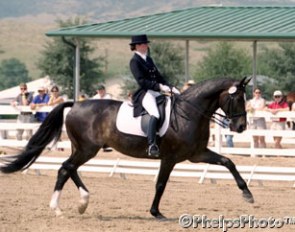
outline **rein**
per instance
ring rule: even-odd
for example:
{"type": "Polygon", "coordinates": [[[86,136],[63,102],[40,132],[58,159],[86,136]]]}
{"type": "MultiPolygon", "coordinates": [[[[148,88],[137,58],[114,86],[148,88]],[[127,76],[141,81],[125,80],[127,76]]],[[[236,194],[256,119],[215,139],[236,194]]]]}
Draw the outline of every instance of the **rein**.
{"type": "Polygon", "coordinates": [[[184,99],[183,98],[182,96],[178,95],[173,95],[172,100],[171,115],[173,112],[174,117],[174,121],[172,123],[172,128],[176,131],[178,131],[179,127],[178,126],[178,121],[176,115],[178,115],[182,118],[186,119],[187,121],[191,121],[191,119],[190,112],[185,111],[184,109],[180,107],[176,107],[177,102],[176,99],[179,99],[180,101],[185,103],[191,107],[195,112],[200,114],[204,117],[214,122],[223,127],[227,127],[227,123],[223,121],[228,117],[226,116],[213,111],[212,116],[209,116],[205,113],[209,111],[203,109],[200,107],[194,105],[190,102],[184,99]],[[223,118],[222,120],[215,116],[217,115],[223,118]],[[180,110],[181,110],[181,112],[177,111],[180,110]]]}
{"type": "Polygon", "coordinates": [[[172,99],[172,103],[171,114],[173,111],[174,117],[174,122],[176,123],[172,123],[172,128],[176,131],[178,131],[178,121],[176,115],[177,114],[181,117],[189,121],[191,120],[191,116],[189,115],[190,113],[185,111],[185,110],[180,107],[175,107],[176,103],[177,103],[176,99],[178,99],[182,102],[184,102],[190,106],[193,110],[201,115],[206,118],[224,128],[228,127],[228,122],[234,118],[240,117],[246,115],[246,111],[245,111],[241,113],[233,113],[233,101],[234,97],[232,96],[235,94],[229,94],[229,96],[227,100],[223,105],[228,104],[228,116],[226,115],[221,114],[217,112],[213,112],[212,114],[213,115],[209,116],[205,113],[211,114],[211,113],[206,110],[201,108],[201,107],[194,105],[189,101],[185,99],[180,95],[173,95],[172,99]],[[178,112],[179,108],[182,112],[178,112]]]}

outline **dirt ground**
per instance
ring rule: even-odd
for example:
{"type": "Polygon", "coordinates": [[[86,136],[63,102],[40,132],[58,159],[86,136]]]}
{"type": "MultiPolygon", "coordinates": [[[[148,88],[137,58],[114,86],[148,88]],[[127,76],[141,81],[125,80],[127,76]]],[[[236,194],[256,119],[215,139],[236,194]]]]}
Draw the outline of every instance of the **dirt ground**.
{"type": "MultiPolygon", "coordinates": [[[[198,180],[191,178],[184,178],[174,177],[170,179],[160,204],[160,210],[169,219],[165,221],[157,221],[148,213],[154,196],[154,189],[155,183],[151,176],[128,175],[126,180],[117,175],[111,178],[106,174],[83,174],[83,179],[91,194],[89,206],[83,215],[79,215],[77,209],[79,194],[74,184],[69,180],[66,184],[61,198],[60,205],[64,213],[62,217],[56,217],[49,207],[49,203],[56,179],[56,171],[42,171],[39,177],[33,171],[26,174],[19,173],[7,175],[0,174],[0,232],[49,232],[69,231],[73,232],[96,231],[162,231],[223,231],[222,228],[197,228],[184,229],[179,225],[179,217],[184,214],[205,216],[209,219],[218,219],[221,215],[226,219],[236,219],[241,216],[251,216],[260,221],[262,228],[265,220],[272,216],[278,223],[281,218],[288,217],[295,218],[294,203],[295,203],[293,183],[289,182],[263,182],[262,186],[254,181],[250,187],[255,199],[255,204],[249,204],[242,199],[241,192],[232,180],[218,181],[214,185],[207,180],[204,184],[198,184],[198,180]]],[[[295,166],[295,159],[289,158],[254,158],[228,155],[238,165],[249,165],[286,166],[290,167],[295,166]]],[[[108,153],[99,152],[99,156],[106,159],[119,158],[131,159],[116,152],[108,153]]],[[[271,231],[294,231],[295,225],[285,225],[280,229],[272,229],[271,231]]],[[[67,156],[68,152],[51,151],[43,155],[62,156],[67,156]]],[[[254,231],[246,223],[245,228],[228,228],[228,231],[254,231]]],[[[269,231],[269,227],[256,230],[259,231],[269,231]]],[[[18,151],[5,149],[10,154],[18,151]]]]}

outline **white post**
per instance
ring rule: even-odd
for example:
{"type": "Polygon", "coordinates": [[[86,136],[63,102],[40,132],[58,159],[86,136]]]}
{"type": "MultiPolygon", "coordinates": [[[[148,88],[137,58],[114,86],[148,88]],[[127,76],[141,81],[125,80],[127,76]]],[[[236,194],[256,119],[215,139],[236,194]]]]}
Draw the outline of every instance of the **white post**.
{"type": "Polygon", "coordinates": [[[256,88],[257,84],[257,77],[256,79],[257,71],[256,67],[257,61],[256,57],[257,53],[257,41],[255,41],[257,40],[253,41],[253,56],[252,71],[253,75],[252,73],[253,78],[252,76],[253,80],[253,91],[256,88]]]}
{"type": "Polygon", "coordinates": [[[75,56],[75,84],[74,89],[75,87],[74,94],[74,100],[77,101],[78,101],[80,92],[80,43],[78,39],[76,37],[75,56]]]}
{"type": "Polygon", "coordinates": [[[185,45],[185,81],[188,81],[189,77],[189,40],[184,41],[186,42],[185,45]]]}

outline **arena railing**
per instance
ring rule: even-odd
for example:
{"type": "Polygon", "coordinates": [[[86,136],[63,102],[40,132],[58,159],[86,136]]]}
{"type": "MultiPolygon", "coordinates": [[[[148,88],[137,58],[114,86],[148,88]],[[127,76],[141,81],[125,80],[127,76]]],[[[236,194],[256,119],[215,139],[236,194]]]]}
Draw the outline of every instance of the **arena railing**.
{"type": "MultiPolygon", "coordinates": [[[[272,130],[268,129],[264,130],[253,130],[249,129],[240,134],[234,132],[230,132],[229,129],[225,129],[215,124],[215,128],[210,128],[211,137],[209,145],[209,148],[221,154],[233,154],[251,156],[253,157],[258,155],[263,156],[288,156],[292,157],[295,156],[295,131],[290,129],[284,130],[272,130]],[[260,136],[264,135],[267,143],[267,148],[254,148],[253,136],[260,136]],[[283,149],[277,149],[273,148],[273,136],[282,136],[282,141],[283,149]],[[226,147],[224,135],[232,133],[235,147],[231,148],[226,147]],[[215,141],[211,140],[214,134],[215,141]]],[[[41,123],[16,123],[16,120],[9,121],[0,119],[0,131],[2,132],[0,135],[0,146],[13,147],[24,147],[28,141],[25,140],[17,141],[14,135],[17,129],[32,129],[33,132],[37,130],[41,123]],[[4,131],[7,132],[7,138],[2,136],[4,131]]],[[[37,112],[50,112],[53,108],[50,106],[44,106],[32,111],[29,106],[21,107],[20,106],[14,107],[8,105],[6,106],[0,106],[0,115],[14,115],[18,114],[22,111],[26,112],[31,111],[33,114],[37,112]]],[[[286,117],[288,121],[295,121],[295,112],[288,111],[280,112],[275,115],[265,111],[259,111],[247,115],[249,120],[252,117],[264,117],[269,125],[272,118],[286,117]]],[[[70,143],[67,139],[63,139],[63,141],[59,141],[56,145],[57,148],[70,149],[70,143]]],[[[70,107],[65,114],[70,110],[70,107]]],[[[53,145],[49,145],[50,148],[53,145]]]]}
{"type": "MultiPolygon", "coordinates": [[[[130,175],[143,175],[152,176],[154,181],[156,181],[158,176],[160,165],[160,161],[137,161],[117,159],[111,160],[92,159],[78,169],[79,173],[87,172],[98,173],[104,173],[111,177],[118,174],[125,179],[130,175]]],[[[263,181],[283,181],[293,183],[293,187],[295,187],[295,171],[294,167],[269,167],[253,165],[236,165],[237,169],[246,181],[249,186],[251,182],[256,181],[261,185],[263,185],[263,181]]],[[[171,174],[171,177],[182,177],[198,178],[200,184],[204,183],[206,179],[207,179],[214,183],[218,180],[233,180],[233,176],[225,167],[207,164],[196,164],[180,163],[175,166],[171,174]]],[[[57,171],[61,166],[61,165],[68,157],[42,157],[42,156],[37,159],[33,165],[23,172],[27,173],[34,170],[37,175],[41,175],[46,170],[53,170],[57,171]]]]}
{"type": "Polygon", "coordinates": [[[265,117],[267,125],[267,129],[264,130],[260,129],[248,129],[242,133],[238,133],[229,131],[229,129],[225,129],[220,126],[215,124],[214,128],[210,128],[211,137],[210,138],[209,148],[221,154],[226,154],[249,155],[253,157],[258,156],[291,156],[291,157],[295,156],[295,131],[288,127],[284,130],[273,130],[269,129],[273,118],[286,118],[290,122],[295,121],[295,112],[287,111],[279,112],[275,115],[269,112],[265,111],[257,111],[247,115],[248,123],[252,118],[259,117],[265,117]],[[265,140],[267,144],[267,148],[255,148],[254,143],[253,136],[265,136],[265,140]],[[274,144],[273,137],[276,136],[282,137],[282,142],[283,149],[273,148],[274,144]],[[225,141],[225,135],[233,135],[234,147],[230,148],[226,146],[225,141]]]}

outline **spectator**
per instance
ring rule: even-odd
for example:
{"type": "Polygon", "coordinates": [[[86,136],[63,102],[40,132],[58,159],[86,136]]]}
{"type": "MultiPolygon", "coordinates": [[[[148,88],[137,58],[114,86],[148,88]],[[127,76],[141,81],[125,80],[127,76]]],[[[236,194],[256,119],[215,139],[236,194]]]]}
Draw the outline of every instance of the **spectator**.
{"type": "MultiPolygon", "coordinates": [[[[38,90],[38,95],[35,96],[31,104],[30,105],[32,110],[34,110],[38,107],[46,106],[48,104],[49,100],[49,95],[45,93],[46,89],[43,87],[39,87],[38,90]]],[[[38,112],[35,114],[35,118],[37,122],[43,122],[47,116],[48,114],[48,112],[38,112]]]]}
{"type": "Polygon", "coordinates": [[[58,85],[57,87],[56,85],[52,87],[51,90],[51,95],[49,99],[48,104],[50,106],[54,106],[63,102],[64,102],[64,100],[59,94],[59,90],[58,85]]]}
{"type": "MultiPolygon", "coordinates": [[[[268,111],[275,115],[278,112],[285,111],[289,111],[289,107],[287,102],[284,100],[282,92],[280,90],[276,90],[273,95],[274,101],[268,106],[267,111],[268,111]]],[[[271,129],[274,130],[285,130],[286,124],[286,118],[273,118],[272,120],[271,129]]],[[[281,143],[282,137],[276,136],[274,136],[275,148],[282,148],[281,143]]]]}
{"type": "Polygon", "coordinates": [[[182,86],[181,92],[183,92],[190,87],[194,85],[195,85],[195,81],[194,80],[190,80],[186,82],[183,87],[182,86]]]}
{"type": "Polygon", "coordinates": [[[87,98],[85,94],[81,94],[79,97],[80,98],[77,100],[81,102],[86,100],[87,98]]]}
{"type": "Polygon", "coordinates": [[[112,99],[112,96],[110,94],[106,93],[106,90],[104,85],[99,85],[97,89],[97,94],[92,97],[92,99],[112,99]]]}
{"type": "MultiPolygon", "coordinates": [[[[251,114],[258,110],[264,110],[266,105],[265,99],[263,98],[262,97],[262,93],[260,89],[259,88],[255,88],[253,92],[253,98],[248,101],[246,107],[247,112],[251,114]]],[[[260,129],[264,130],[268,127],[266,127],[266,122],[264,117],[251,117],[249,123],[249,128],[252,129],[260,129]]],[[[266,148],[265,137],[266,136],[253,136],[254,146],[256,148],[266,148]]]]}
{"type": "MultiPolygon", "coordinates": [[[[227,147],[234,147],[233,139],[233,135],[231,134],[225,134],[226,142],[227,147]]],[[[224,128],[229,128],[229,125],[230,121],[226,118],[224,118],[223,121],[224,128]]]]}
{"type": "MultiPolygon", "coordinates": [[[[12,106],[27,106],[32,102],[33,98],[33,97],[32,93],[29,93],[27,89],[27,85],[24,83],[22,83],[19,85],[20,89],[20,94],[17,95],[16,99],[12,102],[11,103],[12,106]]],[[[23,108],[17,118],[17,123],[29,123],[33,122],[33,115],[31,111],[25,111],[23,108]]],[[[17,132],[16,136],[17,140],[22,140],[22,136],[24,131],[23,129],[18,129],[17,132]]],[[[26,130],[26,135],[27,135],[26,139],[28,140],[32,135],[32,130],[26,130]]]]}

